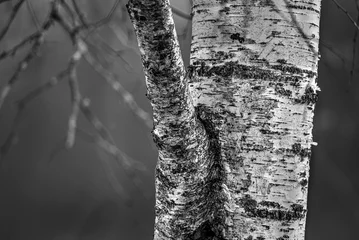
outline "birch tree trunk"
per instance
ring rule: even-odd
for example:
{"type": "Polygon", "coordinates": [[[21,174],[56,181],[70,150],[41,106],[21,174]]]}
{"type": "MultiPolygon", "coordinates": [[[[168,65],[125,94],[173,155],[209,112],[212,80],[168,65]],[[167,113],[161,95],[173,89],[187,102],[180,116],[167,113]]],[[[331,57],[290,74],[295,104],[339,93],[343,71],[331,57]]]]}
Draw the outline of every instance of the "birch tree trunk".
{"type": "Polygon", "coordinates": [[[304,240],[307,205],[308,182],[312,140],[313,114],[318,88],[316,84],[318,59],[320,0],[297,1],[281,0],[260,0],[256,1],[240,0],[193,0],[193,9],[191,57],[190,65],[186,71],[183,64],[168,0],[129,0],[127,7],[137,35],[148,92],[148,97],[153,107],[154,121],[153,137],[159,151],[159,157],[156,169],[156,195],[154,239],[235,240],[267,239],[272,240],[304,240]]]}

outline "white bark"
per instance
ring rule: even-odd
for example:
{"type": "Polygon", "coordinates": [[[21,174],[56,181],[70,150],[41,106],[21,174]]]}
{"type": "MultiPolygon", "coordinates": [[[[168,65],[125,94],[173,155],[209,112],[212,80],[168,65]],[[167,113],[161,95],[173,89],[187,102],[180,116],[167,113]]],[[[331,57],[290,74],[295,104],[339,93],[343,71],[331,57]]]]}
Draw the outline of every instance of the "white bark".
{"type": "Polygon", "coordinates": [[[137,34],[150,99],[154,114],[154,138],[159,150],[159,158],[156,170],[156,218],[154,239],[234,239],[249,240],[253,239],[304,240],[309,171],[309,160],[311,155],[313,111],[319,89],[316,84],[318,56],[320,0],[297,1],[281,0],[256,1],[240,0],[193,0],[193,31],[190,66],[186,75],[183,66],[170,9],[167,0],[129,0],[128,9],[137,34]]]}

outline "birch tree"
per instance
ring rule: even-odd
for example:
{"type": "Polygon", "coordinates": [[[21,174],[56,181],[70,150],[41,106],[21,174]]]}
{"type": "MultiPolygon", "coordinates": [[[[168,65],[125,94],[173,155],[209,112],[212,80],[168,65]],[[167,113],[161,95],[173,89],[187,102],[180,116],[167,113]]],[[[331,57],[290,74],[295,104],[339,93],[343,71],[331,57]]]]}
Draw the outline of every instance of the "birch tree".
{"type": "Polygon", "coordinates": [[[313,112],[319,89],[316,84],[317,77],[320,5],[320,0],[300,1],[277,0],[259,1],[235,0],[194,0],[192,8],[192,36],[190,66],[185,69],[181,55],[168,0],[129,0],[127,7],[136,32],[147,86],[147,95],[152,105],[154,119],[153,138],[159,150],[159,157],[156,169],[156,195],[154,239],[198,239],[247,240],[256,239],[303,240],[305,236],[309,171],[309,164],[312,144],[313,112]]]}

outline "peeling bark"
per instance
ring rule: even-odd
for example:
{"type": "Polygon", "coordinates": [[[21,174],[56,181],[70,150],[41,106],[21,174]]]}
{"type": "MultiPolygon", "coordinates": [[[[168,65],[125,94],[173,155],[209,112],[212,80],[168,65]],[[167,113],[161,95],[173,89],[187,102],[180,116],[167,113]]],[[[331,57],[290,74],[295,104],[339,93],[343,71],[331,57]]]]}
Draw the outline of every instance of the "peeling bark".
{"type": "Polygon", "coordinates": [[[277,239],[304,240],[311,147],[314,110],[318,88],[316,84],[318,59],[320,0],[287,1],[279,0],[258,1],[238,0],[193,0],[193,30],[190,65],[185,72],[168,0],[130,0],[127,7],[138,38],[149,98],[153,107],[154,119],[153,137],[159,151],[159,157],[156,169],[156,214],[154,239],[219,239],[226,240],[277,239]]]}

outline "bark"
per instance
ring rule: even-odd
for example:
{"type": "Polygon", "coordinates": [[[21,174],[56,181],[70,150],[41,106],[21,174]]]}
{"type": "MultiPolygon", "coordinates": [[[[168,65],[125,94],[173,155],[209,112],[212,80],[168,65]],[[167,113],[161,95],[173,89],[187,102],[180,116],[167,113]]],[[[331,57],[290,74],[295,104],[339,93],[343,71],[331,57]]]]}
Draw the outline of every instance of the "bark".
{"type": "Polygon", "coordinates": [[[191,59],[189,68],[185,72],[168,0],[129,0],[127,7],[137,35],[148,91],[147,95],[153,107],[154,121],[153,137],[159,151],[159,157],[156,169],[156,213],[154,239],[224,239],[251,239],[304,240],[309,174],[309,162],[311,153],[314,107],[319,89],[316,84],[318,59],[320,0],[297,1],[277,0],[258,1],[238,0],[193,0],[193,10],[191,59]]]}

